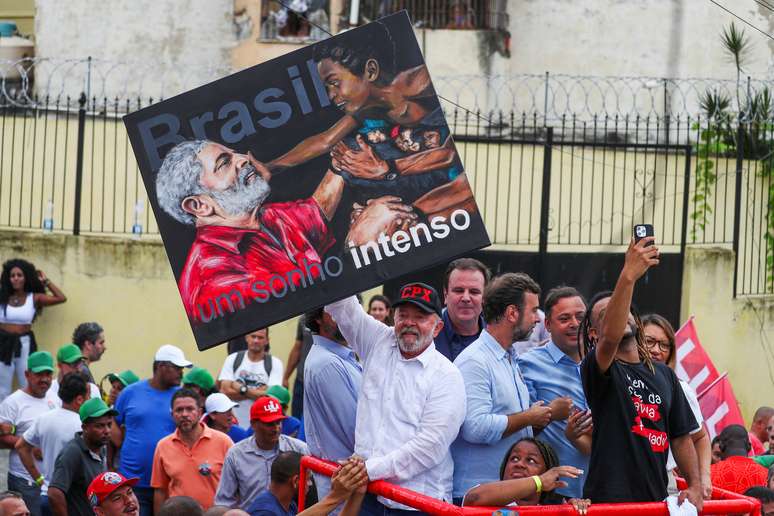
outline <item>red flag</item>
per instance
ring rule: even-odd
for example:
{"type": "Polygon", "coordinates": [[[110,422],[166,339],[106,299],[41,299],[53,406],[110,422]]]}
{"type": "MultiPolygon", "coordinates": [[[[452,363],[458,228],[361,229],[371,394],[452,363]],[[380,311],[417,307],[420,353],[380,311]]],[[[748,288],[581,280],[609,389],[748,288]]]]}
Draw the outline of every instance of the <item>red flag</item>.
{"type": "Polygon", "coordinates": [[[710,358],[703,348],[698,338],[692,317],[675,333],[676,349],[676,355],[675,372],[678,378],[687,382],[697,392],[701,392],[720,377],[710,358]]]}
{"type": "Polygon", "coordinates": [[[744,422],[730,382],[727,377],[727,373],[725,373],[704,390],[698,393],[699,403],[701,410],[710,439],[713,439],[722,429],[731,424],[738,424],[744,426],[744,422]]]}

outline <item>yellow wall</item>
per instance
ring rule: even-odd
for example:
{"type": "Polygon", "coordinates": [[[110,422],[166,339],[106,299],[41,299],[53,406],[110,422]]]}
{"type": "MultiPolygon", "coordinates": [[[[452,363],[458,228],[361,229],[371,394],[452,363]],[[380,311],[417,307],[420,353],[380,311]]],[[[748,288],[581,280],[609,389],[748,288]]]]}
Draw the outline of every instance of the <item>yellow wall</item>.
{"type": "Polygon", "coordinates": [[[754,412],[759,406],[766,405],[771,406],[774,387],[774,301],[771,296],[732,298],[733,287],[734,253],[726,248],[692,246],[687,249],[684,273],[681,318],[685,320],[694,314],[699,339],[713,361],[720,374],[727,371],[744,417],[750,422],[754,412]]]}
{"type": "MultiPolygon", "coordinates": [[[[69,299],[65,304],[47,308],[32,326],[40,347],[55,353],[59,346],[69,341],[73,330],[80,322],[98,321],[105,329],[108,350],[101,361],[93,365],[92,372],[97,380],[109,372],[131,369],[142,377],[150,376],[153,354],[160,345],[169,343],[181,347],[189,359],[217,376],[226,354],[224,345],[202,352],[197,350],[163,246],[158,242],[87,236],[83,237],[15,231],[1,231],[0,236],[0,262],[15,256],[30,260],[64,291],[69,299]]],[[[270,327],[272,353],[285,363],[294,340],[297,318],[270,327]]],[[[375,289],[364,294],[364,301],[380,290],[375,289]]]]}

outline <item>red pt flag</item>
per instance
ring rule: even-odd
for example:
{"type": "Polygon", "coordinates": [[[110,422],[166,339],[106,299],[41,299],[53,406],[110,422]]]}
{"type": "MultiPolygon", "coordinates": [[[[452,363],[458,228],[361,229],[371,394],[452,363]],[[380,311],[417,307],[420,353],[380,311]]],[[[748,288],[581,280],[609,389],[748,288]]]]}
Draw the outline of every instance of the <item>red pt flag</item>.
{"type": "Polygon", "coordinates": [[[712,439],[727,426],[733,424],[745,425],[730,382],[725,372],[722,376],[706,389],[698,394],[700,407],[710,439],[712,439]]]}
{"type": "Polygon", "coordinates": [[[675,371],[679,379],[686,381],[699,394],[718,379],[719,375],[710,358],[700,343],[692,316],[675,334],[676,350],[676,362],[675,371]]]}

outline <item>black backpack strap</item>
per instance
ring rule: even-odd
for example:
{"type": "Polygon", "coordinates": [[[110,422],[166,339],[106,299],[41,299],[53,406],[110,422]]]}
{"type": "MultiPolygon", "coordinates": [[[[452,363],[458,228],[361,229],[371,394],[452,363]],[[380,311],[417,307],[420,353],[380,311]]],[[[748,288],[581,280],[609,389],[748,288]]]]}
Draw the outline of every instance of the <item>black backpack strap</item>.
{"type": "Polygon", "coordinates": [[[246,355],[246,350],[242,350],[237,352],[233,365],[233,371],[232,369],[233,374],[236,374],[236,372],[240,366],[244,359],[245,353],[246,355]]]}
{"type": "Polygon", "coordinates": [[[272,359],[272,355],[270,353],[266,352],[263,361],[265,370],[267,377],[267,381],[271,373],[273,361],[272,359]]]}

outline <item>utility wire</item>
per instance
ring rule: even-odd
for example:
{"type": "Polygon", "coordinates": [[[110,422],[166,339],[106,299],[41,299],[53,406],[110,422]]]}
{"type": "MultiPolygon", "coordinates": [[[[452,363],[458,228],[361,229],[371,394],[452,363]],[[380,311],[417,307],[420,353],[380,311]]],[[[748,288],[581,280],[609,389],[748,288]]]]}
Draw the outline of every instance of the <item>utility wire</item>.
{"type": "Polygon", "coordinates": [[[774,36],[768,33],[754,25],[745,19],[741,17],[725,7],[714,0],[708,0],[712,3],[718,7],[747,25],[768,38],[774,40],[774,36]]]}

